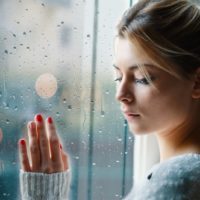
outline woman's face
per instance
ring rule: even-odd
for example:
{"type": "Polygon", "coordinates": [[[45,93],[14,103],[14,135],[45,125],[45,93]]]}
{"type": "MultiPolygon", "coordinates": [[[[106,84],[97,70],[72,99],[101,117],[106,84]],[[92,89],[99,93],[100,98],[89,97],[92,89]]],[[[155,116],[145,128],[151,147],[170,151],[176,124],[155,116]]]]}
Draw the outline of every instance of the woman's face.
{"type": "Polygon", "coordinates": [[[184,80],[179,80],[168,73],[152,65],[152,63],[148,57],[138,50],[136,46],[127,39],[116,38],[115,45],[115,53],[114,66],[116,73],[117,84],[116,99],[120,102],[122,111],[129,124],[130,131],[136,134],[141,134],[163,132],[167,132],[180,126],[187,122],[187,120],[191,113],[192,107],[192,96],[191,94],[193,86],[192,81],[184,80]],[[145,65],[155,87],[148,82],[137,67],[138,63],[140,65],[145,65]]]}

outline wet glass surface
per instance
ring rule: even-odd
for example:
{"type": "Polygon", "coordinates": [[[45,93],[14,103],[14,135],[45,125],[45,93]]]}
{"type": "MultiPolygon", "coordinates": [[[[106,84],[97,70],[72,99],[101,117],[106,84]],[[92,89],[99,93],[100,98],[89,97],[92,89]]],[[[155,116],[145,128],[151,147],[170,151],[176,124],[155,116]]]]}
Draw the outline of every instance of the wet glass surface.
{"type": "Polygon", "coordinates": [[[18,139],[26,136],[26,123],[33,118],[36,113],[42,113],[45,117],[52,116],[56,122],[57,128],[63,143],[63,147],[70,155],[73,176],[70,191],[70,200],[97,200],[110,199],[114,200],[121,199],[130,189],[132,185],[133,173],[133,138],[128,131],[128,127],[121,114],[118,103],[114,100],[115,86],[112,73],[113,45],[114,28],[117,19],[129,5],[129,1],[120,0],[116,6],[116,1],[108,1],[52,0],[41,1],[37,0],[2,0],[0,4],[0,15],[1,19],[0,28],[0,124],[1,130],[0,135],[0,200],[13,200],[20,199],[19,186],[19,164],[17,144],[18,139]]]}

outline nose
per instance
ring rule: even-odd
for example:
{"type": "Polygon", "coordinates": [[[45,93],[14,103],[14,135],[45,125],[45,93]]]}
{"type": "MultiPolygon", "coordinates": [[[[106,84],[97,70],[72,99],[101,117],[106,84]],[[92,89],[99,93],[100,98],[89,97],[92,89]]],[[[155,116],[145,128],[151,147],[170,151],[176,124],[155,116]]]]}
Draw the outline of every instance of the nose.
{"type": "Polygon", "coordinates": [[[116,95],[115,96],[116,100],[119,100],[117,101],[125,103],[129,103],[133,101],[134,101],[135,97],[134,96],[134,92],[133,85],[125,81],[123,82],[124,81],[120,82],[118,86],[117,87],[116,95]]]}

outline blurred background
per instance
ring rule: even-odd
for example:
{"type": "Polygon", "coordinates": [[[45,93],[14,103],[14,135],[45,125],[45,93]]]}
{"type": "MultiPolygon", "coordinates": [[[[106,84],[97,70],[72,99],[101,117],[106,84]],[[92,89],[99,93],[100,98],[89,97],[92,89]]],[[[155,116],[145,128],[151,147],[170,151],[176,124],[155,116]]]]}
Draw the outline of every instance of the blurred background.
{"type": "Polygon", "coordinates": [[[133,184],[133,157],[134,138],[128,130],[127,124],[120,112],[119,105],[114,98],[115,92],[115,85],[112,66],[113,54],[113,45],[116,25],[120,17],[127,8],[134,3],[130,0],[82,0],[0,0],[0,7],[0,121],[0,176],[0,200],[20,200],[19,183],[19,163],[17,143],[20,137],[27,137],[26,123],[33,118],[36,113],[42,113],[45,117],[52,116],[56,122],[57,128],[65,150],[69,153],[72,166],[72,180],[70,188],[70,200],[115,200],[122,199],[130,190],[133,184]]]}

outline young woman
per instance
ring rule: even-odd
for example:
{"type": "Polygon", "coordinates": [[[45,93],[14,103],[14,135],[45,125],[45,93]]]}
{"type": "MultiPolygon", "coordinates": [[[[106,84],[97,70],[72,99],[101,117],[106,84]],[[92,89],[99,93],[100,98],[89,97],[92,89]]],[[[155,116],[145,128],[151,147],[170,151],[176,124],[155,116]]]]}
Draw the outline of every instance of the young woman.
{"type": "MultiPolygon", "coordinates": [[[[125,199],[148,200],[166,200],[171,199],[182,200],[186,199],[195,200],[200,199],[200,80],[200,11],[196,5],[190,1],[184,0],[141,0],[124,14],[118,26],[118,34],[115,41],[115,53],[114,68],[116,72],[117,89],[116,98],[121,104],[121,109],[128,122],[131,132],[138,135],[147,134],[155,134],[158,141],[160,152],[160,162],[151,169],[140,183],[135,185],[133,189],[125,199]]],[[[21,160],[21,190],[23,199],[38,199],[40,196],[43,199],[67,199],[67,189],[70,181],[69,174],[69,166],[67,156],[60,146],[60,142],[58,138],[52,118],[49,117],[45,122],[41,115],[37,115],[34,120],[28,124],[29,136],[30,159],[28,158],[26,143],[24,139],[20,140],[19,145],[21,160]]]]}

